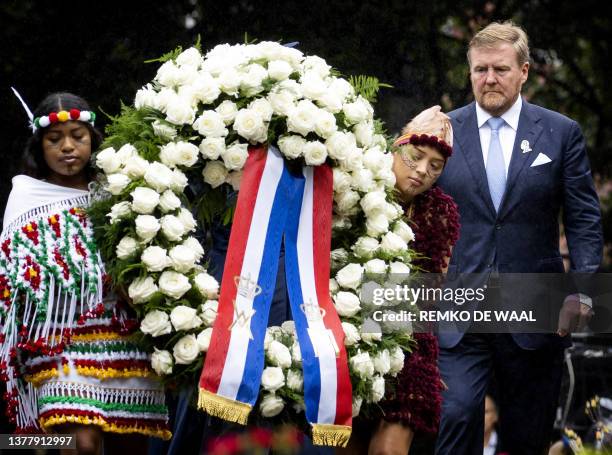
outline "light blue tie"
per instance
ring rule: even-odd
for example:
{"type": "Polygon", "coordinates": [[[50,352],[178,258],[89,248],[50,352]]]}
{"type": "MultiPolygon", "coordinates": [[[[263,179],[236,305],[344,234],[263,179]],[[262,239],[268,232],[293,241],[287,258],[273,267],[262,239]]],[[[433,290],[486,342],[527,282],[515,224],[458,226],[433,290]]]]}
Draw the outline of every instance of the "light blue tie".
{"type": "Polygon", "coordinates": [[[503,154],[499,137],[499,129],[503,126],[505,122],[502,118],[496,117],[491,117],[487,122],[491,130],[491,135],[487,160],[486,171],[490,193],[494,206],[497,212],[505,190],[506,182],[506,173],[503,154]]]}

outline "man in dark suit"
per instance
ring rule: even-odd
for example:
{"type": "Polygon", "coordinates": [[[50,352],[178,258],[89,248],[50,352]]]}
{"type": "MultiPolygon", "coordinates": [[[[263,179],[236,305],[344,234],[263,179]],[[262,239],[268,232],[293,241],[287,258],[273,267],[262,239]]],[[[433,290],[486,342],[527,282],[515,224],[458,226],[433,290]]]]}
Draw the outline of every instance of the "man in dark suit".
{"type": "MultiPolygon", "coordinates": [[[[454,151],[439,182],[442,189],[453,197],[459,208],[461,224],[460,238],[454,249],[449,266],[449,273],[522,273],[563,272],[563,262],[559,252],[559,216],[561,212],[568,242],[572,271],[590,273],[598,269],[602,253],[602,239],[599,204],[592,179],[583,136],[576,122],[560,114],[526,102],[520,96],[521,89],[528,76],[529,52],[527,37],[522,29],[510,23],[494,23],[479,32],[470,43],[468,57],[472,87],[476,101],[450,113],[454,132],[454,151]]],[[[480,334],[440,333],[440,370],[447,389],[443,395],[442,416],[436,450],[438,454],[483,454],[484,397],[490,377],[493,373],[499,387],[499,450],[515,455],[546,454],[550,440],[561,380],[563,351],[570,344],[567,327],[561,327],[557,334],[480,334]]],[[[590,312],[588,299],[577,296],[580,301],[575,308],[584,315],[590,312]]]]}

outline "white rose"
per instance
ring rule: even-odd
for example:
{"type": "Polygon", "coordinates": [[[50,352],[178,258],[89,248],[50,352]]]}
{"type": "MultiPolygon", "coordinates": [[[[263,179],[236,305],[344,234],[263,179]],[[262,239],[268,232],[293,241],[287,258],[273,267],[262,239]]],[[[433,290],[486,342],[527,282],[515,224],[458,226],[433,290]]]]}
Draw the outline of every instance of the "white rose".
{"type": "Polygon", "coordinates": [[[158,92],[155,100],[157,105],[157,109],[161,110],[162,112],[166,112],[168,106],[174,102],[178,97],[178,96],[174,89],[165,87],[158,92]]]}
{"type": "Polygon", "coordinates": [[[298,341],[296,339],[293,344],[291,348],[291,355],[293,363],[297,365],[301,364],[302,360],[301,351],[298,341]]]}
{"type": "Polygon", "coordinates": [[[413,241],[415,238],[414,233],[410,226],[403,221],[400,220],[395,223],[394,229],[393,227],[393,232],[403,239],[407,243],[413,241]]]}
{"type": "Polygon", "coordinates": [[[261,65],[256,63],[248,65],[242,75],[241,82],[241,87],[247,89],[256,89],[255,91],[251,91],[247,90],[250,95],[257,93],[257,91],[261,86],[264,79],[267,78],[268,74],[267,70],[261,65]]]}
{"type": "Polygon", "coordinates": [[[340,132],[334,132],[325,142],[330,157],[337,160],[344,160],[348,157],[348,152],[356,148],[356,140],[354,135],[350,133],[340,132]]]}
{"type": "Polygon", "coordinates": [[[275,113],[284,116],[288,116],[291,111],[295,108],[296,104],[296,99],[294,94],[287,90],[281,90],[277,92],[271,92],[267,98],[271,105],[275,113]]]}
{"type": "Polygon", "coordinates": [[[371,402],[377,403],[384,397],[385,391],[385,382],[382,376],[377,375],[373,377],[371,393],[370,398],[371,402]]]}
{"type": "Polygon", "coordinates": [[[170,142],[160,147],[160,151],[159,158],[162,163],[170,168],[174,168],[177,163],[177,152],[176,143],[170,142]]]}
{"type": "Polygon", "coordinates": [[[372,344],[382,339],[382,330],[379,324],[372,320],[367,320],[359,328],[362,340],[368,344],[372,344]]]}
{"type": "MultiPolygon", "coordinates": [[[[339,168],[335,167],[333,169],[333,184],[335,193],[342,193],[350,189],[351,184],[352,180],[350,175],[346,172],[339,168]]],[[[329,147],[328,152],[329,154],[329,147]]]]}
{"type": "Polygon", "coordinates": [[[259,114],[263,120],[263,121],[268,122],[271,120],[273,113],[273,108],[268,100],[264,98],[257,98],[248,105],[248,109],[255,112],[259,114]]]}
{"type": "Polygon", "coordinates": [[[287,118],[287,128],[289,132],[295,132],[305,136],[314,130],[318,111],[318,109],[311,101],[305,100],[301,100],[297,105],[289,114],[287,118]]]}
{"type": "Polygon", "coordinates": [[[132,201],[131,207],[134,212],[141,214],[151,214],[159,203],[160,197],[159,193],[152,189],[145,187],[136,187],[130,194],[132,201]]]}
{"type": "Polygon", "coordinates": [[[202,172],[203,177],[205,182],[212,186],[214,188],[216,188],[225,182],[228,172],[224,164],[219,161],[211,161],[207,163],[202,172]]]}
{"type": "Polygon", "coordinates": [[[185,208],[181,208],[177,216],[178,220],[182,223],[184,228],[184,232],[190,232],[195,231],[196,227],[197,227],[197,223],[192,214],[189,210],[185,208]]]}
{"type": "Polygon", "coordinates": [[[373,191],[368,193],[361,199],[360,204],[365,214],[368,216],[382,210],[386,204],[386,194],[382,191],[373,191]]]}
{"type": "Polygon", "coordinates": [[[199,150],[203,157],[210,160],[214,160],[218,159],[221,154],[225,151],[225,139],[221,137],[210,137],[202,140],[199,146],[199,150]]]}
{"type": "Polygon", "coordinates": [[[166,190],[171,184],[173,177],[172,170],[167,166],[158,162],[154,162],[149,165],[147,170],[144,176],[144,180],[154,189],[160,193],[166,190]]]}
{"type": "Polygon", "coordinates": [[[386,154],[378,147],[374,147],[372,148],[368,148],[363,154],[363,165],[378,176],[383,168],[387,168],[390,170],[392,166],[392,162],[388,162],[387,156],[391,154],[386,154]]]}
{"type": "Polygon", "coordinates": [[[144,264],[149,272],[157,272],[161,271],[169,265],[169,259],[166,250],[158,246],[150,246],[143,251],[141,255],[141,260],[144,264]]]}
{"type": "Polygon", "coordinates": [[[276,60],[268,62],[268,75],[273,79],[280,81],[287,79],[292,73],[293,69],[290,64],[285,61],[281,60],[276,60]]]}
{"type": "Polygon", "coordinates": [[[334,305],[337,311],[340,316],[351,317],[358,313],[361,308],[359,298],[354,293],[343,291],[339,291],[334,297],[334,305]]]}
{"type": "Polygon", "coordinates": [[[196,252],[186,246],[182,245],[177,245],[170,249],[168,254],[173,267],[176,271],[180,272],[185,273],[191,270],[195,265],[196,260],[197,262],[196,252]]]}
{"type": "Polygon", "coordinates": [[[208,274],[203,272],[195,276],[194,281],[196,287],[201,294],[205,297],[213,299],[217,297],[219,289],[219,284],[215,278],[208,274]]]}
{"type": "Polygon", "coordinates": [[[288,158],[297,158],[302,155],[306,146],[307,142],[303,137],[295,135],[283,135],[278,141],[278,145],[281,152],[288,158]]]}
{"type": "Polygon", "coordinates": [[[339,286],[337,282],[334,278],[330,278],[329,283],[329,288],[330,292],[334,294],[340,290],[339,286]]]}
{"type": "Polygon", "coordinates": [[[178,193],[182,193],[185,187],[187,186],[188,182],[186,175],[176,168],[172,173],[171,183],[170,184],[170,188],[174,191],[178,193]]]}
{"type": "Polygon", "coordinates": [[[123,166],[127,163],[132,159],[138,155],[136,148],[132,145],[128,143],[123,145],[117,152],[116,155],[120,160],[123,166]]]}
{"type": "Polygon", "coordinates": [[[207,328],[200,332],[197,337],[196,340],[198,344],[199,348],[201,352],[207,352],[210,345],[210,340],[211,342],[213,328],[211,327],[207,327],[207,328]]]}
{"type": "Polygon", "coordinates": [[[162,139],[167,140],[173,140],[177,135],[176,129],[170,125],[169,125],[164,122],[159,120],[155,120],[152,124],[153,131],[155,135],[162,139]]]}
{"type": "Polygon", "coordinates": [[[303,64],[304,69],[317,75],[322,78],[329,76],[331,68],[324,59],[314,55],[312,56],[308,56],[304,59],[303,64]]]}
{"type": "Polygon", "coordinates": [[[180,305],[173,308],[170,314],[170,319],[174,328],[178,331],[183,330],[190,330],[199,327],[203,321],[196,315],[197,311],[196,309],[183,305],[180,305]]]}
{"type": "Polygon", "coordinates": [[[221,117],[225,125],[229,125],[233,122],[238,111],[238,109],[235,103],[229,100],[225,100],[217,106],[215,110],[221,117]]]}
{"type": "Polygon", "coordinates": [[[159,376],[166,375],[172,373],[173,363],[172,357],[169,351],[163,350],[159,350],[154,347],[155,351],[151,356],[151,365],[154,370],[159,376]]]}
{"type": "Polygon", "coordinates": [[[128,294],[133,303],[137,304],[148,301],[158,290],[158,288],[154,281],[152,277],[148,276],[143,278],[138,278],[133,281],[128,288],[128,294]]]}
{"type": "Polygon", "coordinates": [[[198,100],[205,104],[210,104],[217,100],[221,92],[218,82],[210,74],[199,72],[191,87],[193,90],[196,101],[196,105],[198,100]]]}
{"type": "Polygon", "coordinates": [[[296,332],[296,330],[295,321],[291,320],[286,320],[288,321],[284,321],[281,325],[281,328],[285,333],[290,334],[295,336],[296,332]]]}
{"type": "Polygon", "coordinates": [[[221,155],[226,168],[230,170],[241,170],[248,157],[248,145],[236,141],[230,145],[221,155]]]}
{"type": "Polygon", "coordinates": [[[181,65],[192,66],[197,68],[203,63],[203,59],[199,51],[195,48],[191,47],[182,52],[176,59],[176,64],[181,65]]]}
{"type": "Polygon", "coordinates": [[[341,78],[334,78],[330,84],[329,88],[335,93],[344,101],[348,97],[354,95],[354,89],[352,85],[345,79],[341,78]]]}
{"type": "Polygon", "coordinates": [[[283,334],[283,332],[281,328],[277,326],[270,326],[272,327],[267,327],[264,340],[264,349],[268,349],[271,342],[275,340],[277,340],[281,338],[283,334]]]}
{"type": "Polygon", "coordinates": [[[122,260],[128,259],[134,255],[138,249],[139,245],[137,241],[133,238],[129,236],[124,236],[117,245],[116,250],[117,257],[122,260]]]}
{"type": "Polygon", "coordinates": [[[181,80],[181,71],[177,65],[173,61],[169,60],[162,64],[158,69],[155,79],[161,84],[168,87],[173,87],[179,85],[181,80]]]}
{"type": "Polygon", "coordinates": [[[393,283],[400,284],[406,280],[411,271],[410,267],[406,264],[402,262],[396,262],[398,261],[390,263],[389,274],[389,280],[393,283]]]}
{"type": "MultiPolygon", "coordinates": [[[[341,168],[353,172],[357,172],[363,168],[363,150],[355,145],[355,147],[346,151],[346,155],[344,159],[339,161],[341,168]]],[[[352,186],[358,187],[356,182],[352,182],[352,186]]]]}
{"type": "Polygon", "coordinates": [[[225,137],[228,133],[228,131],[221,115],[215,111],[209,110],[208,111],[204,111],[202,115],[196,119],[192,126],[196,130],[202,135],[208,137],[225,137]]]}
{"type": "Polygon", "coordinates": [[[105,174],[111,174],[117,172],[121,166],[122,163],[116,152],[113,147],[109,147],[104,149],[97,153],[96,158],[96,166],[103,170],[105,174]]]}
{"type": "Polygon", "coordinates": [[[172,329],[170,324],[168,315],[164,311],[154,310],[147,313],[140,325],[140,330],[144,333],[152,335],[150,336],[156,337],[170,333],[172,329]]]}
{"type": "Polygon", "coordinates": [[[131,213],[131,205],[128,201],[125,201],[114,204],[111,208],[111,212],[107,216],[110,220],[111,225],[123,218],[131,213]]]}
{"type": "Polygon", "coordinates": [[[151,84],[148,84],[137,91],[134,102],[135,109],[141,109],[145,107],[157,109],[156,94],[155,90],[152,88],[151,84]]]}
{"type": "Polygon", "coordinates": [[[164,271],[159,278],[159,289],[164,294],[175,299],[180,299],[185,293],[191,289],[191,285],[188,279],[185,275],[171,271],[164,271]]]}
{"type": "Polygon", "coordinates": [[[296,392],[301,392],[303,389],[303,376],[301,372],[296,370],[289,370],[287,373],[287,378],[286,380],[288,388],[296,392]]]}
{"type": "Polygon", "coordinates": [[[370,357],[369,353],[363,352],[355,355],[349,359],[349,364],[353,372],[357,373],[358,376],[363,379],[368,379],[372,377],[374,373],[374,366],[370,357]]]}
{"type": "Polygon", "coordinates": [[[382,350],[384,351],[379,352],[372,358],[374,366],[376,372],[382,375],[386,374],[390,371],[391,367],[391,359],[390,352],[386,349],[382,350]]]}
{"type": "Polygon", "coordinates": [[[203,304],[202,304],[200,308],[201,312],[201,318],[206,326],[212,326],[217,316],[218,310],[218,300],[208,300],[203,304]]]}
{"type": "Polygon", "coordinates": [[[373,173],[368,169],[362,168],[352,172],[353,183],[353,187],[357,188],[361,192],[365,193],[369,192],[373,190],[375,186],[374,178],[373,173]]]}
{"type": "Polygon", "coordinates": [[[370,258],[378,251],[379,247],[379,242],[375,239],[371,237],[363,236],[358,239],[352,247],[353,252],[359,257],[364,258],[370,258]]]}
{"type": "Polygon", "coordinates": [[[284,408],[284,403],[283,399],[274,394],[266,394],[262,400],[260,404],[260,412],[263,417],[270,418],[278,415],[284,408]]]}
{"type": "Polygon", "coordinates": [[[182,244],[183,246],[192,250],[196,258],[196,261],[198,261],[202,258],[204,254],[204,250],[202,246],[198,240],[194,237],[188,237],[182,244]]]}
{"type": "Polygon", "coordinates": [[[344,288],[357,289],[360,285],[362,280],[363,274],[363,268],[360,264],[351,263],[342,268],[336,275],[336,279],[339,285],[344,288]]]}
{"type": "Polygon", "coordinates": [[[306,72],[300,79],[300,81],[302,92],[305,98],[315,100],[324,95],[327,89],[327,86],[323,79],[317,74],[313,72],[306,72]]]}
{"type": "Polygon", "coordinates": [[[219,86],[223,92],[229,95],[237,95],[240,86],[241,80],[240,74],[233,68],[229,68],[222,71],[219,75],[217,79],[219,86]]]}
{"type": "Polygon", "coordinates": [[[136,232],[141,239],[145,242],[149,241],[155,237],[160,228],[160,224],[158,219],[151,215],[138,215],[135,220],[136,232]]]}
{"type": "Polygon", "coordinates": [[[315,124],[315,132],[320,136],[325,139],[330,137],[337,131],[337,127],[336,120],[333,114],[324,110],[319,110],[318,113],[315,124]]]}
{"type": "Polygon", "coordinates": [[[236,171],[228,173],[228,175],[226,178],[226,183],[230,184],[235,191],[239,191],[243,173],[241,169],[240,171],[236,171]]]}
{"type": "Polygon", "coordinates": [[[166,113],[166,120],[171,123],[177,125],[189,124],[193,123],[195,116],[195,112],[188,100],[177,96],[166,106],[165,115],[166,113]]]}
{"type": "Polygon", "coordinates": [[[388,231],[389,225],[387,217],[382,213],[375,213],[371,216],[368,216],[366,223],[367,234],[373,237],[377,237],[383,234],[388,231]]]}
{"type": "Polygon", "coordinates": [[[265,367],[262,373],[261,381],[261,385],[266,391],[274,392],[279,389],[285,385],[285,377],[283,372],[280,367],[265,367]]]}
{"type": "Polygon", "coordinates": [[[173,351],[174,357],[176,364],[180,364],[187,365],[192,363],[197,357],[200,351],[195,335],[191,334],[180,338],[174,346],[173,351]]]}
{"type": "Polygon", "coordinates": [[[359,342],[361,338],[357,329],[353,324],[346,322],[341,323],[345,334],[344,343],[347,346],[352,346],[359,342]]]}
{"type": "Polygon", "coordinates": [[[345,116],[346,121],[350,124],[355,124],[372,118],[373,110],[369,102],[360,96],[353,102],[344,104],[343,108],[343,112],[345,116]]]}
{"type": "Polygon", "coordinates": [[[324,163],[327,157],[327,150],[324,144],[318,141],[308,141],[304,149],[304,156],[306,165],[313,166],[319,165],[324,163]]]}
{"type": "Polygon", "coordinates": [[[356,207],[361,198],[357,192],[350,190],[344,192],[335,194],[334,199],[337,205],[339,213],[344,214],[350,214],[352,209],[356,207]]]}
{"type": "Polygon", "coordinates": [[[372,121],[364,121],[359,123],[354,127],[353,131],[357,140],[358,145],[362,147],[368,147],[372,142],[374,130],[373,123],[372,121]]]}
{"type": "Polygon", "coordinates": [[[134,180],[140,178],[144,176],[149,166],[149,162],[140,156],[136,156],[128,161],[124,166],[121,172],[129,177],[134,180]]]}
{"type": "Polygon", "coordinates": [[[177,165],[181,166],[190,167],[194,165],[198,161],[199,150],[197,146],[188,142],[180,142],[176,143],[176,156],[175,161],[177,165]]]}
{"type": "Polygon", "coordinates": [[[167,239],[173,241],[180,241],[182,237],[186,232],[185,228],[183,224],[176,216],[172,215],[166,215],[161,218],[161,228],[162,232],[167,239]]]}
{"type": "Polygon", "coordinates": [[[363,398],[359,396],[354,396],[352,402],[352,417],[356,417],[359,415],[362,403],[363,403],[363,398]]]}
{"type": "Polygon", "coordinates": [[[381,249],[387,253],[392,254],[398,254],[403,252],[407,250],[408,246],[406,242],[398,235],[392,232],[387,232],[384,236],[381,242],[381,249]]]}
{"type": "Polygon", "coordinates": [[[387,266],[384,260],[378,259],[371,259],[364,264],[365,273],[369,275],[378,275],[386,273],[387,266]]]}
{"type": "Polygon", "coordinates": [[[291,365],[291,354],[289,350],[285,345],[278,341],[274,340],[269,345],[266,352],[266,356],[271,364],[283,368],[289,368],[291,365]]]}
{"type": "Polygon", "coordinates": [[[343,248],[338,248],[331,251],[330,255],[331,259],[331,268],[337,268],[344,264],[348,261],[348,252],[343,248]]]}
{"type": "Polygon", "coordinates": [[[172,190],[166,190],[159,198],[159,205],[161,209],[164,213],[170,212],[175,210],[181,206],[181,202],[179,198],[175,194],[172,190]]]}
{"type": "Polygon", "coordinates": [[[402,349],[396,346],[390,353],[390,369],[389,373],[394,376],[398,374],[402,370],[404,365],[405,355],[402,349]]]}
{"type": "Polygon", "coordinates": [[[107,176],[107,183],[104,189],[109,192],[113,195],[118,195],[129,185],[131,181],[129,177],[123,174],[118,173],[112,174],[107,176]]]}
{"type": "Polygon", "coordinates": [[[343,101],[341,97],[328,87],[326,91],[322,95],[317,98],[317,103],[324,108],[329,111],[335,114],[339,113],[342,109],[343,105],[343,101]]]}
{"type": "Polygon", "coordinates": [[[241,109],[237,114],[233,126],[234,130],[242,137],[253,143],[264,142],[267,137],[267,127],[264,122],[263,118],[259,112],[253,109],[241,109]]]}

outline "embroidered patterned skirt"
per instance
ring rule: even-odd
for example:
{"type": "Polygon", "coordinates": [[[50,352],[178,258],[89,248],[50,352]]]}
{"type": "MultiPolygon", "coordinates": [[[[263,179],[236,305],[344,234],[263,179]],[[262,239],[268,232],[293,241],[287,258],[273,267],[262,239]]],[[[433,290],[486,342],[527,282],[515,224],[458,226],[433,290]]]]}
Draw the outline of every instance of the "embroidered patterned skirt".
{"type": "Polygon", "coordinates": [[[118,433],[137,433],[167,439],[171,437],[168,425],[168,412],[165,402],[164,390],[150,366],[149,355],[139,347],[132,334],[137,324],[122,311],[118,311],[115,302],[106,301],[104,310],[83,319],[73,328],[69,341],[60,353],[52,356],[39,354],[29,357],[24,363],[24,379],[35,386],[38,411],[38,422],[43,431],[53,431],[54,426],[66,424],[98,425],[104,431],[118,433]]]}

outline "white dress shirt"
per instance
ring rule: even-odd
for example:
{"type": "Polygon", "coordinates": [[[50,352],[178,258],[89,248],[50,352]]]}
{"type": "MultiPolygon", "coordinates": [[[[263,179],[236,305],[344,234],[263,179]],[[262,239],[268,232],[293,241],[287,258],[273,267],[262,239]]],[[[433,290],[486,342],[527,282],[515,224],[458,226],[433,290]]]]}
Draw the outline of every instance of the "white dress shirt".
{"type": "MultiPolygon", "coordinates": [[[[499,136],[504,159],[504,163],[507,177],[511,157],[517,131],[522,104],[522,99],[520,95],[515,102],[501,117],[506,123],[499,129],[499,136]]],[[[492,116],[476,103],[477,124],[478,124],[481,147],[485,166],[486,167],[491,134],[491,130],[487,122],[492,116]]]]}

